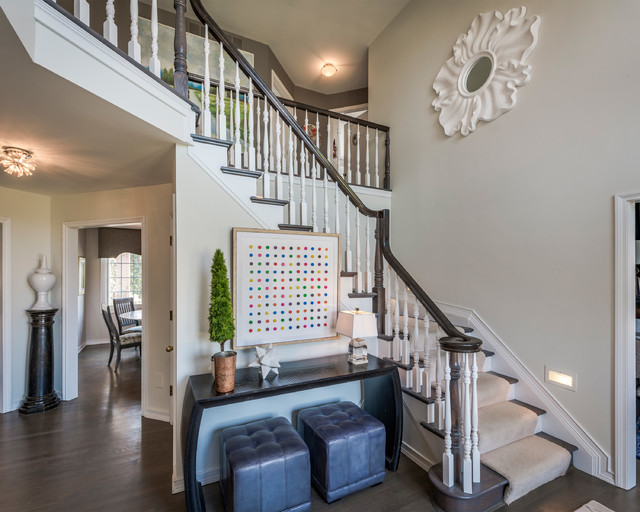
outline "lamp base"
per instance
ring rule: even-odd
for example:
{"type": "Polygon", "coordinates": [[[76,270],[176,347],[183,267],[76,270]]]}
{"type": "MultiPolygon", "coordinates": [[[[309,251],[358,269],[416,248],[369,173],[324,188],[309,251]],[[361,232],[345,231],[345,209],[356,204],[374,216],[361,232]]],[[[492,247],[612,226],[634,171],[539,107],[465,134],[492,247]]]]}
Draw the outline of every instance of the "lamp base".
{"type": "Polygon", "coordinates": [[[348,362],[355,365],[364,364],[368,364],[367,353],[367,346],[362,338],[355,338],[350,341],[348,348],[348,362]]]}

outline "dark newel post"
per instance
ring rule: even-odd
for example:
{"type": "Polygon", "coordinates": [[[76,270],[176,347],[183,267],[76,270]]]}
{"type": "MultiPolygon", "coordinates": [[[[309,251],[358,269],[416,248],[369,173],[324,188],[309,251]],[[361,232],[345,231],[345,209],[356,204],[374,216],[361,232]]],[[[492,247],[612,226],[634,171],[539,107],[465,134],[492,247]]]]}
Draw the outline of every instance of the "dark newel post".
{"type": "Polygon", "coordinates": [[[458,482],[462,481],[461,473],[462,471],[462,457],[463,455],[461,447],[461,405],[459,384],[461,373],[458,353],[450,352],[451,364],[450,362],[451,372],[450,390],[451,412],[451,437],[452,445],[451,450],[453,455],[454,467],[454,480],[458,482]]]}
{"type": "Polygon", "coordinates": [[[383,237],[382,228],[383,223],[381,217],[377,217],[376,222],[375,237],[376,243],[374,261],[374,282],[373,291],[376,295],[373,299],[373,309],[377,316],[378,330],[379,334],[385,334],[385,306],[386,302],[384,284],[382,245],[383,237]]]}
{"type": "Polygon", "coordinates": [[[386,190],[391,190],[390,175],[390,136],[389,131],[386,132],[385,147],[385,173],[384,178],[383,185],[386,190]]]}
{"type": "Polygon", "coordinates": [[[174,0],[174,7],[176,11],[174,46],[175,55],[174,66],[174,88],[182,98],[188,99],[187,55],[186,34],[186,20],[185,16],[186,10],[186,0],[174,0]]]}
{"type": "Polygon", "coordinates": [[[27,395],[20,405],[19,412],[23,414],[29,414],[47,411],[59,405],[60,401],[53,387],[53,335],[52,328],[54,321],[53,319],[58,309],[37,310],[31,309],[27,310],[30,321],[29,355],[27,395]]]}

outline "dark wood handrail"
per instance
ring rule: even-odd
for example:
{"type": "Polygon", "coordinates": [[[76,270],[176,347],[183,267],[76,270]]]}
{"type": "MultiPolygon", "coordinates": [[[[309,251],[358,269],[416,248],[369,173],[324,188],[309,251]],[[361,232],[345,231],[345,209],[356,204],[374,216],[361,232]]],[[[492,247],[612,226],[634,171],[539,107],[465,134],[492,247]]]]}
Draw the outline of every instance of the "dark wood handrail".
{"type": "MultiPolygon", "coordinates": [[[[457,352],[478,352],[482,344],[481,340],[460,332],[450,321],[394,256],[389,245],[389,209],[373,210],[367,207],[301,127],[280,100],[271,90],[239,51],[231,42],[202,5],[201,0],[189,0],[197,17],[208,29],[213,36],[223,43],[227,52],[237,62],[244,73],[249,77],[275,110],[279,113],[310,152],[321,164],[332,179],[352,203],[362,214],[377,219],[376,232],[377,243],[381,249],[377,254],[381,253],[396,273],[440,327],[444,330],[448,337],[442,339],[449,342],[443,349],[448,350],[450,346],[454,346],[457,352]]],[[[376,274],[380,274],[382,263],[376,256],[376,274]]],[[[381,300],[377,300],[378,313],[380,316],[381,300]]]]}

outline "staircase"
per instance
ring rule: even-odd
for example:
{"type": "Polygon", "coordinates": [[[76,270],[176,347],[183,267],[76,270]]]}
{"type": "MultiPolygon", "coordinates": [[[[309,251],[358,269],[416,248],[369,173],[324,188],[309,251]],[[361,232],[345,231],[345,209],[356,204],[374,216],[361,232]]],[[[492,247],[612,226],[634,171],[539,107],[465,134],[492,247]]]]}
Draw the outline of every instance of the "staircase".
{"type": "MultiPolygon", "coordinates": [[[[471,335],[471,330],[455,326],[393,255],[390,246],[389,209],[370,209],[356,190],[378,189],[391,190],[389,127],[358,120],[277,98],[203,7],[200,0],[191,0],[190,5],[205,29],[203,75],[187,73],[185,0],[176,0],[175,93],[199,105],[198,120],[191,136],[189,155],[265,228],[307,232],[341,233],[343,241],[343,285],[349,290],[343,302],[376,311],[380,338],[373,352],[396,363],[403,387],[405,430],[415,428],[439,461],[432,460],[428,473],[435,503],[445,511],[482,511],[512,502],[541,485],[566,473],[577,447],[540,431],[544,410],[516,399],[518,380],[490,370],[494,353],[483,348],[483,341],[471,335]],[[212,78],[209,56],[214,49],[218,52],[217,78],[212,78]],[[321,150],[321,131],[326,133],[325,150],[321,150]],[[335,157],[330,141],[338,140],[335,157]],[[226,70],[225,56],[235,64],[226,70]]],[[[157,13],[154,1],[151,18],[154,49],[146,72],[158,79],[162,73],[157,62],[157,13]]],[[[127,57],[140,65],[140,51],[132,21],[132,40],[127,57]]],[[[89,20],[87,0],[75,0],[77,23],[89,20]]],[[[106,40],[113,35],[113,0],[107,0],[106,40]]],[[[49,0],[35,0],[61,12],[62,8],[49,0]]],[[[137,22],[137,2],[131,2],[131,18],[137,22]]]]}

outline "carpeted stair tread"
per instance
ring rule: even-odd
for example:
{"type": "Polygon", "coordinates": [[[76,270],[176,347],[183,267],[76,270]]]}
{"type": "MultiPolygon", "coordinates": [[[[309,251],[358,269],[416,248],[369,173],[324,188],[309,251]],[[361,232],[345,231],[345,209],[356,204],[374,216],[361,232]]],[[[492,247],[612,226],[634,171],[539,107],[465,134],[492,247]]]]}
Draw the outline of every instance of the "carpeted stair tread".
{"type": "Polygon", "coordinates": [[[534,434],[538,417],[536,413],[531,410],[510,402],[502,402],[485,407],[478,410],[479,421],[479,449],[481,453],[486,453],[534,434]]]}
{"type": "Polygon", "coordinates": [[[571,461],[571,454],[563,448],[538,436],[532,435],[485,453],[481,457],[481,462],[503,476],[509,481],[503,497],[505,503],[509,504],[540,486],[556,478],[565,474],[571,461]]]}
{"type": "Polygon", "coordinates": [[[489,406],[497,403],[506,401],[509,391],[510,385],[508,381],[498,376],[485,372],[479,372],[477,384],[478,388],[478,407],[481,408],[489,406]]]}

